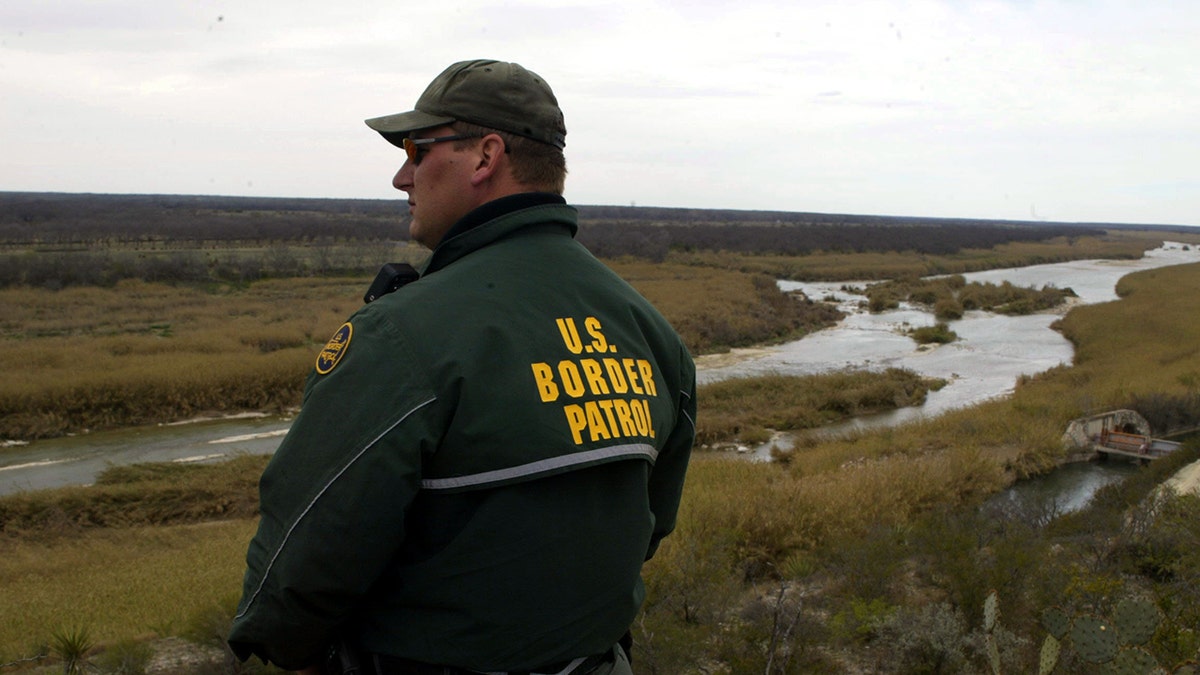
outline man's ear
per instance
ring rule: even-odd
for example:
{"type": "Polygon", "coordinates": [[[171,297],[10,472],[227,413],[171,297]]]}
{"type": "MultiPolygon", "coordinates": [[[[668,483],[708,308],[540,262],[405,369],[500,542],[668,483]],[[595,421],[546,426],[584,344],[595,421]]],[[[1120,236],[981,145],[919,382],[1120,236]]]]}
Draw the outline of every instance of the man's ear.
{"type": "Polygon", "coordinates": [[[471,177],[471,186],[478,186],[493,177],[505,161],[505,144],[502,138],[496,134],[490,134],[482,138],[477,150],[477,161],[475,170],[471,177]]]}

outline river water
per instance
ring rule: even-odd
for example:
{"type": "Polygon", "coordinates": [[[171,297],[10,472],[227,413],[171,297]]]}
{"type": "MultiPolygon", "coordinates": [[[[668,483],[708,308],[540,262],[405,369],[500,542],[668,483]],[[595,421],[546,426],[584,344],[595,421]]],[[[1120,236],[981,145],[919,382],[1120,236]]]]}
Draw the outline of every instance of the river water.
{"type": "MultiPolygon", "coordinates": [[[[904,303],[898,310],[871,315],[857,306],[867,298],[842,289],[866,284],[853,282],[811,283],[780,281],[783,290],[798,290],[815,300],[836,299],[842,310],[850,313],[838,326],[811,334],[803,339],[774,347],[736,350],[730,354],[698,358],[700,382],[710,382],[731,377],[772,373],[811,374],[846,368],[906,368],[926,376],[946,379],[949,384],[937,392],[931,392],[925,405],[878,417],[877,424],[893,423],[923,415],[933,415],[1011,393],[1019,377],[1041,372],[1072,360],[1073,348],[1065,338],[1049,326],[1060,317],[1055,313],[1010,317],[975,311],[949,324],[960,339],[948,345],[921,348],[901,331],[936,324],[934,314],[904,303]]],[[[1138,260],[1124,261],[1090,260],[963,274],[968,281],[999,283],[1007,280],[1018,286],[1071,288],[1079,297],[1075,305],[1116,300],[1115,283],[1129,272],[1200,261],[1200,248],[1169,243],[1138,260]]]]}
{"type": "MultiPolygon", "coordinates": [[[[858,310],[861,297],[841,289],[855,282],[807,283],[780,281],[784,290],[800,290],[817,301],[835,297],[848,316],[837,326],[779,346],[743,350],[697,358],[699,382],[704,383],[727,378],[771,373],[810,374],[845,368],[907,368],[926,376],[945,378],[950,384],[930,394],[924,405],[851,421],[826,432],[881,425],[893,425],[925,415],[933,415],[1011,393],[1019,376],[1035,374],[1072,360],[1072,345],[1050,327],[1057,314],[1007,317],[972,311],[950,326],[961,337],[958,342],[924,350],[898,331],[936,323],[932,314],[913,306],[875,315],[858,310]]],[[[290,424],[290,417],[244,416],[237,418],[135,428],[41,441],[0,449],[0,495],[35,489],[92,483],[96,475],[109,465],[165,461],[188,462],[215,461],[239,453],[268,454],[274,452],[290,424]]],[[[966,274],[968,281],[1011,282],[1017,285],[1071,287],[1079,296],[1079,304],[1114,301],[1116,280],[1133,271],[1200,261],[1200,248],[1169,244],[1135,261],[1081,261],[966,274]]]]}

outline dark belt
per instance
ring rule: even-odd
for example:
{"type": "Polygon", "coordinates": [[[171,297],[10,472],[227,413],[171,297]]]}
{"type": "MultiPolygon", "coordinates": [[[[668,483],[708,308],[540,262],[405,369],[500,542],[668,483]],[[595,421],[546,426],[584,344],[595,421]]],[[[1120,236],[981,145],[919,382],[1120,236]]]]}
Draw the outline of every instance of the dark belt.
{"type": "MultiPolygon", "coordinates": [[[[369,657],[376,675],[479,675],[479,671],[468,670],[456,667],[431,664],[379,654],[369,657]]],[[[588,657],[581,664],[570,672],[574,675],[585,675],[593,670],[599,665],[610,660],[612,654],[611,650],[604,653],[588,657]]],[[[535,675],[559,673],[570,665],[571,660],[539,667],[533,670],[507,671],[507,675],[535,675]]]]}

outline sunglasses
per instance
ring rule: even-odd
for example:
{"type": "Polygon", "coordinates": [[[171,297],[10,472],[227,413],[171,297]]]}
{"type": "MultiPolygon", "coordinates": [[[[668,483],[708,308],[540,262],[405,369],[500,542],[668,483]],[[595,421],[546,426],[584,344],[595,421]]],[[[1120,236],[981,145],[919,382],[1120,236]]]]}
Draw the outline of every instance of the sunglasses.
{"type": "Polygon", "coordinates": [[[403,147],[406,152],[409,161],[416,165],[420,164],[421,158],[419,151],[419,147],[425,145],[430,145],[435,143],[476,138],[480,138],[482,136],[467,134],[457,134],[448,136],[424,138],[409,138],[407,137],[403,139],[403,147]]]}

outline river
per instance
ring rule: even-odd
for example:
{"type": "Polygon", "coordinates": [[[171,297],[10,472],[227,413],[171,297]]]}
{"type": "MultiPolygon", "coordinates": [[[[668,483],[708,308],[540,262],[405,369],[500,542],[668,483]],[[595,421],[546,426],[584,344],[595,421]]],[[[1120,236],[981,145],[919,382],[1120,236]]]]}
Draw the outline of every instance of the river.
{"type": "MultiPolygon", "coordinates": [[[[855,282],[807,283],[780,281],[783,290],[800,290],[818,301],[833,297],[849,315],[837,326],[779,346],[740,350],[697,358],[699,382],[769,373],[810,374],[845,368],[907,368],[926,376],[945,378],[950,384],[929,395],[924,405],[852,421],[836,429],[896,424],[1010,394],[1019,376],[1035,374],[1072,360],[1072,345],[1050,327],[1057,314],[1008,317],[973,311],[951,325],[961,340],[935,348],[921,348],[898,331],[935,323],[933,315],[913,305],[877,315],[858,310],[860,297],[841,289],[855,282]]],[[[90,483],[106,466],[139,462],[185,462],[216,461],[237,453],[269,454],[275,450],[290,424],[290,417],[242,416],[236,418],[127,429],[46,440],[0,449],[0,495],[29,490],[90,483]]],[[[1017,285],[1071,287],[1079,296],[1078,305],[1116,300],[1115,282],[1129,272],[1200,261],[1200,248],[1169,243],[1134,261],[1090,260],[966,274],[968,281],[1012,282],[1017,285]]]]}
{"type": "MultiPolygon", "coordinates": [[[[848,316],[837,326],[779,346],[738,350],[728,354],[699,357],[699,381],[710,382],[731,377],[772,373],[811,374],[846,368],[907,368],[926,376],[946,379],[949,385],[930,394],[924,406],[899,411],[882,419],[895,422],[967,406],[1011,393],[1019,377],[1041,372],[1072,360],[1073,346],[1050,326],[1060,317],[1056,312],[1013,317],[974,311],[949,324],[961,339],[947,345],[921,348],[901,331],[937,323],[931,312],[903,303],[899,309],[877,314],[864,313],[857,305],[866,298],[842,289],[866,284],[853,282],[811,283],[780,281],[783,290],[798,290],[815,300],[835,299],[848,316]]],[[[1115,283],[1129,272],[1200,261],[1200,248],[1171,244],[1148,252],[1142,259],[1125,261],[1091,260],[964,274],[968,281],[999,283],[1007,281],[1020,286],[1072,288],[1079,297],[1074,306],[1116,300],[1115,283]]]]}

